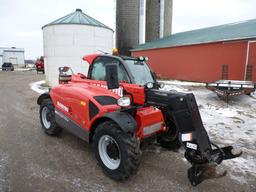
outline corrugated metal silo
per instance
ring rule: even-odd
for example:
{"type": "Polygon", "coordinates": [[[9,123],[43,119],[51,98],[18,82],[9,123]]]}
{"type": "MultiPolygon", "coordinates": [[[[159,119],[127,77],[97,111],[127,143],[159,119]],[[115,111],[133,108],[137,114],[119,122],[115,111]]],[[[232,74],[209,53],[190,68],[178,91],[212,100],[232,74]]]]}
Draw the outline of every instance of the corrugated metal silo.
{"type": "Polygon", "coordinates": [[[83,56],[100,50],[102,51],[111,53],[113,46],[113,30],[108,27],[100,22],[89,16],[83,13],[81,9],[77,9],[76,11],[50,23],[42,27],[43,31],[44,47],[45,69],[46,79],[47,83],[52,86],[58,84],[58,68],[61,66],[70,66],[74,72],[81,72],[87,74],[88,66],[82,59],[83,56]]]}
{"type": "Polygon", "coordinates": [[[116,0],[116,40],[117,48],[119,49],[119,53],[122,55],[130,55],[130,50],[139,44],[139,17],[140,11],[139,13],[140,4],[140,0],[116,0]]]}
{"type": "Polygon", "coordinates": [[[151,0],[146,2],[146,42],[149,42],[163,37],[170,36],[172,32],[172,24],[173,4],[173,0],[151,0]]]}

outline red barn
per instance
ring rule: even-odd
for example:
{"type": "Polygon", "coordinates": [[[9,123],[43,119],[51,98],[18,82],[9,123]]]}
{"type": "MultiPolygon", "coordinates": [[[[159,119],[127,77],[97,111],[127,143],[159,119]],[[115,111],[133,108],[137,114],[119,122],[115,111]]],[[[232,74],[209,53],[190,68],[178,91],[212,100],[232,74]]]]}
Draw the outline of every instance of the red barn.
{"type": "Polygon", "coordinates": [[[256,19],[242,22],[222,25],[185,32],[179,33],[173,35],[140,45],[132,50],[132,56],[147,56],[151,67],[159,76],[173,79],[194,81],[203,82],[209,82],[221,79],[240,80],[249,80],[256,81],[256,19]]]}

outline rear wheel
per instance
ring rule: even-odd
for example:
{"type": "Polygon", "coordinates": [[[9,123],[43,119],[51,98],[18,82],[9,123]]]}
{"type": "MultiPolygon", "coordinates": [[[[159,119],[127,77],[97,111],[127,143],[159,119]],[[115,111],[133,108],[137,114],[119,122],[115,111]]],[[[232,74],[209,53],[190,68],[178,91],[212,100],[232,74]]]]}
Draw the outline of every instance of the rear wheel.
{"type": "Polygon", "coordinates": [[[141,151],[139,146],[139,142],[137,140],[134,135],[127,134],[121,130],[117,124],[112,121],[108,121],[103,123],[98,126],[95,132],[93,139],[93,144],[96,157],[105,174],[109,177],[115,180],[123,180],[127,178],[138,170],[141,160],[141,151]]]}
{"type": "Polygon", "coordinates": [[[44,99],[40,106],[40,120],[42,127],[42,128],[46,134],[51,135],[60,135],[62,128],[58,127],[55,120],[55,115],[54,106],[51,100],[52,99],[44,99]]]}
{"type": "Polygon", "coordinates": [[[172,128],[171,126],[167,132],[165,132],[161,133],[157,138],[157,142],[163,147],[170,150],[176,150],[180,148],[181,147],[181,143],[179,139],[178,130],[174,125],[172,128]]]}

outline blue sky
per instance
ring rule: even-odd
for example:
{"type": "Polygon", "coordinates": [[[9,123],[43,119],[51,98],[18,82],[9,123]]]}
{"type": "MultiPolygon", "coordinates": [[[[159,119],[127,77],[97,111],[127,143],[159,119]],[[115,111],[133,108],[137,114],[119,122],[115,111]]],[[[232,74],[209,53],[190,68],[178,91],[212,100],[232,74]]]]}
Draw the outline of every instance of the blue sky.
{"type": "MultiPolygon", "coordinates": [[[[73,0],[71,1],[65,0],[0,0],[0,47],[13,47],[11,46],[25,48],[25,53],[26,59],[34,59],[43,54],[42,26],[72,12],[77,8],[81,8],[84,12],[114,29],[114,0],[73,0]]],[[[256,0],[178,0],[174,0],[173,19],[173,33],[211,26],[256,18],[256,0]]]]}

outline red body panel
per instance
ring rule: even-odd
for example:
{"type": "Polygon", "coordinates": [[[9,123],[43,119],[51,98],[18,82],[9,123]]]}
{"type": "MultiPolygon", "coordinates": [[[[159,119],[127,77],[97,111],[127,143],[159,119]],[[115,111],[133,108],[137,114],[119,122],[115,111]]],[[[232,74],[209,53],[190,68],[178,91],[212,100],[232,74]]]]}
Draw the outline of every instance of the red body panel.
{"type": "Polygon", "coordinates": [[[121,84],[128,93],[132,93],[133,97],[133,102],[137,104],[142,105],[145,103],[145,96],[144,87],[139,85],[130,84],[126,83],[121,83],[121,84]]]}
{"type": "Polygon", "coordinates": [[[137,136],[140,138],[143,138],[151,135],[152,134],[147,135],[143,133],[143,129],[145,129],[150,126],[159,123],[161,123],[161,127],[157,132],[165,130],[164,124],[164,120],[162,114],[162,112],[158,109],[151,107],[145,107],[147,108],[142,108],[138,109],[138,110],[136,114],[136,118],[135,118],[139,128],[137,132],[137,136]]]}
{"type": "Polygon", "coordinates": [[[117,110],[121,108],[117,105],[110,105],[102,106],[95,101],[94,96],[103,96],[101,95],[114,97],[118,100],[119,96],[103,88],[85,83],[74,83],[70,82],[72,83],[64,84],[60,85],[52,89],[50,93],[54,104],[57,110],[58,110],[64,114],[79,125],[89,131],[91,127],[93,121],[99,117],[103,116],[105,113],[117,110]],[[92,101],[100,110],[98,114],[94,118],[90,120],[89,117],[89,101],[92,101]]]}
{"type": "Polygon", "coordinates": [[[91,65],[95,58],[99,56],[99,54],[90,54],[92,55],[87,55],[83,57],[83,60],[88,62],[89,65],[91,65]]]}

